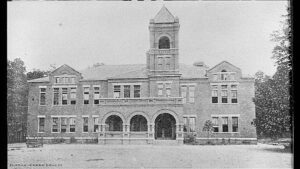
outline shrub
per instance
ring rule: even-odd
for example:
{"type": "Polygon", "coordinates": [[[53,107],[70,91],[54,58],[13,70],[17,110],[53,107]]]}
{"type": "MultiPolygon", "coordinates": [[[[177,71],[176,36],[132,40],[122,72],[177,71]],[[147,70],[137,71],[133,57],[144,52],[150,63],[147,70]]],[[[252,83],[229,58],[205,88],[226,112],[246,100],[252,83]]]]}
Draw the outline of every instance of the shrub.
{"type": "Polygon", "coordinates": [[[65,139],[63,138],[57,138],[59,137],[55,138],[54,137],[53,142],[55,144],[64,143],[65,139]]]}
{"type": "Polygon", "coordinates": [[[196,144],[196,139],[195,135],[191,134],[186,134],[184,137],[184,143],[191,144],[196,144]]]}

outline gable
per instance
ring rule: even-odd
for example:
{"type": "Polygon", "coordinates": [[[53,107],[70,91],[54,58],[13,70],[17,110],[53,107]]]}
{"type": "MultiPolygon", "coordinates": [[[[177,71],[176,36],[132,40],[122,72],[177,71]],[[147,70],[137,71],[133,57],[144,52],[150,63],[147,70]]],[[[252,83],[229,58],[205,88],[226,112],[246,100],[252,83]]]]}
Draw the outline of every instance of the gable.
{"type": "Polygon", "coordinates": [[[74,69],[69,66],[65,64],[61,66],[50,73],[50,76],[55,76],[68,75],[72,75],[81,76],[81,73],[80,73],[74,69]]]}
{"type": "Polygon", "coordinates": [[[241,69],[226,61],[223,61],[220,63],[208,70],[209,73],[222,72],[220,71],[224,70],[228,72],[241,72],[241,69]]]}

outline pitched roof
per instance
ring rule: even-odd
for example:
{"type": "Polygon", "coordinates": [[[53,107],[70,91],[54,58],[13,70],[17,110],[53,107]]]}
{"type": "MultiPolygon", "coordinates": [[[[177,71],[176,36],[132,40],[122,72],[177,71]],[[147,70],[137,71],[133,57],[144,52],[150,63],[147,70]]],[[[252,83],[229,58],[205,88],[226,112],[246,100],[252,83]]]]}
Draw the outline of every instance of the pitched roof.
{"type": "Polygon", "coordinates": [[[171,23],[175,22],[175,18],[174,17],[165,6],[163,6],[154,18],[154,23],[171,23]]]}
{"type": "MultiPolygon", "coordinates": [[[[78,71],[82,73],[83,80],[97,80],[118,79],[139,78],[148,78],[147,73],[146,65],[144,64],[128,64],[126,65],[103,65],[95,67],[88,68],[81,71],[78,71]]],[[[205,78],[206,70],[209,68],[205,66],[201,67],[190,65],[180,64],[179,68],[179,72],[181,75],[182,73],[181,78],[205,78]]],[[[36,79],[28,81],[29,82],[47,82],[49,81],[49,77],[44,77],[42,78],[36,79]]]]}
{"type": "Polygon", "coordinates": [[[209,71],[210,71],[220,65],[224,63],[226,63],[240,70],[240,68],[234,65],[227,61],[223,61],[221,62],[208,70],[209,71]]]}
{"type": "Polygon", "coordinates": [[[48,77],[44,77],[36,79],[29,80],[26,82],[49,82],[49,77],[47,76],[48,77]]]}

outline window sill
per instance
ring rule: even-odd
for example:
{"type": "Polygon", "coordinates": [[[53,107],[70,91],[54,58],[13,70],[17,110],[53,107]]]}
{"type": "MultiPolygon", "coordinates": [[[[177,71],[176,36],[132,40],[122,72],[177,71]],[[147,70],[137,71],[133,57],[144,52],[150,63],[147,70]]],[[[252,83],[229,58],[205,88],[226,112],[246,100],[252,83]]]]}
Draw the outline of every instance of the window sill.
{"type": "Polygon", "coordinates": [[[238,105],[240,103],[212,103],[210,104],[217,105],[238,105]]]}

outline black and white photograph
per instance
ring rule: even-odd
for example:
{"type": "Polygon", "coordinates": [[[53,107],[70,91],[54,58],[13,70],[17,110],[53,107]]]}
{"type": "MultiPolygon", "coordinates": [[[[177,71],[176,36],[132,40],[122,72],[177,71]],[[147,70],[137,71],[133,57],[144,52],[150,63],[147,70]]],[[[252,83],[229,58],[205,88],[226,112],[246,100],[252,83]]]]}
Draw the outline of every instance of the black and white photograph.
{"type": "Polygon", "coordinates": [[[292,7],[289,0],[275,1],[146,1],[24,1],[20,0],[7,2],[7,168],[12,169],[30,168],[35,169],[100,169],[118,168],[135,169],[170,169],[245,168],[292,169],[294,164],[294,122],[292,78],[292,7]]]}

